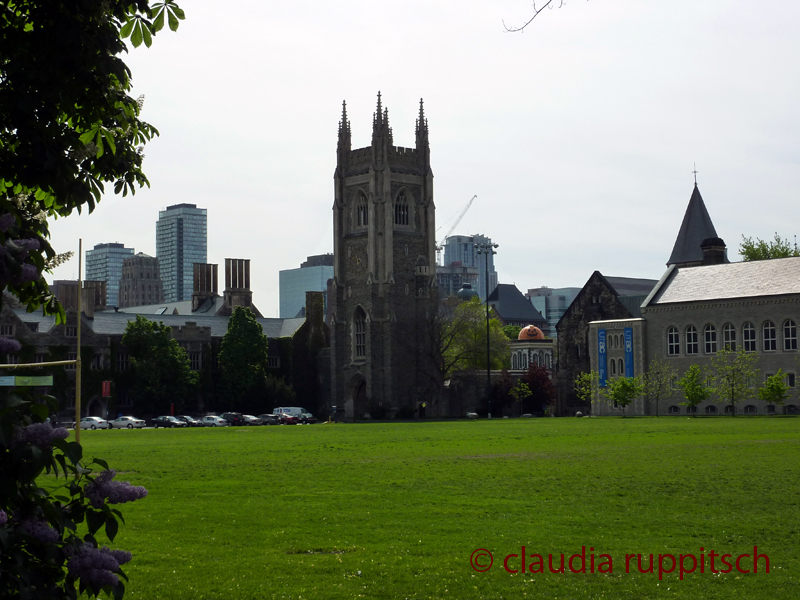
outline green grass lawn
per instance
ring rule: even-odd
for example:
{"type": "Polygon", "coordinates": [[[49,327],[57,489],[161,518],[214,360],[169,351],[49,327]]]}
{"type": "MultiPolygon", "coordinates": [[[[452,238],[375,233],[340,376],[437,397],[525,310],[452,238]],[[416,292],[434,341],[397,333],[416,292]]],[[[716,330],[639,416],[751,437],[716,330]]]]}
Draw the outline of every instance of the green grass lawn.
{"type": "MultiPolygon", "coordinates": [[[[147,499],[120,506],[127,521],[113,545],[133,552],[126,597],[147,599],[354,598],[549,598],[664,598],[797,600],[800,590],[800,418],[664,418],[637,419],[545,419],[207,429],[81,432],[86,458],[103,457],[127,480],[150,490],[147,499]],[[768,575],[762,558],[757,574],[699,572],[684,575],[637,572],[635,558],[625,574],[625,554],[642,554],[646,566],[650,554],[700,554],[701,548],[735,556],[752,552],[754,545],[770,559],[768,575]],[[587,568],[593,546],[596,571],[603,553],[611,556],[614,573],[508,573],[503,567],[504,556],[519,553],[524,544],[527,554],[554,555],[554,565],[587,547],[587,568]],[[469,557],[481,547],[495,556],[489,572],[473,571],[469,557]]],[[[511,558],[508,567],[519,570],[519,558],[511,558]]],[[[752,558],[742,560],[741,566],[752,570],[752,558]]]]}

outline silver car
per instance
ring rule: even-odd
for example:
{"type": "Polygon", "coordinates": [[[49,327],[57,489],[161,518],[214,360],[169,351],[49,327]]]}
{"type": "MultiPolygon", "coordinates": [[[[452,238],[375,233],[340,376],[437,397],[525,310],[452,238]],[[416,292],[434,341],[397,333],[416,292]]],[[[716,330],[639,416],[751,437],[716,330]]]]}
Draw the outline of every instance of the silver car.
{"type": "Polygon", "coordinates": [[[138,428],[145,428],[145,421],[131,416],[122,416],[108,422],[109,428],[125,428],[129,429],[138,428]]]}
{"type": "Polygon", "coordinates": [[[217,416],[207,416],[200,419],[200,420],[204,426],[211,427],[223,427],[229,425],[228,421],[217,416]]]}
{"type": "Polygon", "coordinates": [[[109,422],[105,420],[98,417],[83,417],[80,422],[80,429],[89,429],[93,430],[98,429],[109,429],[109,422]]]}

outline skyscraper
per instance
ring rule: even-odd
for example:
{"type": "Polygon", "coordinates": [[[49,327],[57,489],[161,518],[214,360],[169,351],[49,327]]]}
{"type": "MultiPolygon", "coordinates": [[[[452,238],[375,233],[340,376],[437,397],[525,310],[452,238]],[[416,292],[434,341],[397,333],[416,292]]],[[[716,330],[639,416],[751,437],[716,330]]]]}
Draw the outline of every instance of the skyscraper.
{"type": "Polygon", "coordinates": [[[437,268],[439,283],[449,294],[453,294],[460,289],[462,283],[472,283],[473,288],[478,292],[481,303],[486,301],[486,279],[488,275],[488,288],[490,295],[498,283],[498,276],[494,266],[494,258],[493,254],[488,254],[488,273],[486,255],[478,256],[474,244],[492,244],[491,239],[483,235],[478,234],[470,236],[455,235],[447,238],[444,243],[444,265],[437,268]]]}
{"type": "Polygon", "coordinates": [[[95,244],[94,249],[85,251],[86,281],[106,281],[106,305],[111,306],[118,306],[118,297],[119,281],[122,275],[122,263],[124,259],[134,254],[134,249],[125,247],[120,243],[95,244]]]}
{"type": "Polygon", "coordinates": [[[159,262],[161,278],[163,282],[165,302],[173,302],[191,299],[193,287],[193,263],[207,263],[207,209],[197,209],[196,204],[178,204],[170,206],[159,212],[159,219],[156,225],[156,256],[159,262]]]}
{"type": "Polygon", "coordinates": [[[309,256],[299,269],[279,270],[279,286],[280,318],[295,318],[305,308],[306,292],[313,291],[323,292],[326,313],[327,315],[327,283],[334,275],[334,258],[332,254],[309,256]]]}

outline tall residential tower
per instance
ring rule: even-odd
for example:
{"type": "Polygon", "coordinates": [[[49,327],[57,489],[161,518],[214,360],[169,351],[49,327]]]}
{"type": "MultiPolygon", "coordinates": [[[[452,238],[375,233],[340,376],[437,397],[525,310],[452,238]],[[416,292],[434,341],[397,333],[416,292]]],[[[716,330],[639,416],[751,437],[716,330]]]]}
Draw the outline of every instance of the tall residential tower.
{"type": "Polygon", "coordinates": [[[134,248],[126,248],[120,243],[96,244],[92,250],[87,250],[85,254],[86,276],[86,281],[106,281],[106,305],[111,306],[118,306],[118,296],[119,282],[122,276],[122,266],[123,260],[134,255],[134,248]]]}
{"type": "Polygon", "coordinates": [[[178,204],[170,206],[159,212],[159,219],[156,225],[156,256],[158,260],[164,288],[164,302],[173,302],[191,299],[193,288],[193,263],[207,263],[207,210],[197,208],[195,204],[178,204]]]}

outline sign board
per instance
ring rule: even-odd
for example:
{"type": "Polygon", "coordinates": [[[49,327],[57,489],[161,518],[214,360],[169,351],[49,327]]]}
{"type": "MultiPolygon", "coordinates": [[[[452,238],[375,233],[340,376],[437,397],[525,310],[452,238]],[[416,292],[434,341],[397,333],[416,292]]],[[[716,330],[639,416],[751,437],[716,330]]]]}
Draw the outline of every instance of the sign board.
{"type": "Polygon", "coordinates": [[[606,330],[604,329],[598,329],[598,374],[599,376],[598,383],[600,387],[606,387],[607,383],[606,381],[607,377],[606,330]]]}
{"type": "Polygon", "coordinates": [[[625,377],[634,377],[634,368],[633,345],[633,339],[632,328],[628,327],[624,329],[625,357],[625,377]]]}
{"type": "Polygon", "coordinates": [[[23,387],[46,386],[53,386],[53,376],[16,376],[16,387],[23,387]]]}
{"type": "Polygon", "coordinates": [[[111,397],[111,381],[107,380],[102,382],[102,397],[107,398],[111,397]]]}
{"type": "Polygon", "coordinates": [[[16,385],[15,380],[16,378],[13,376],[0,376],[0,386],[7,387],[12,387],[16,385]]]}

